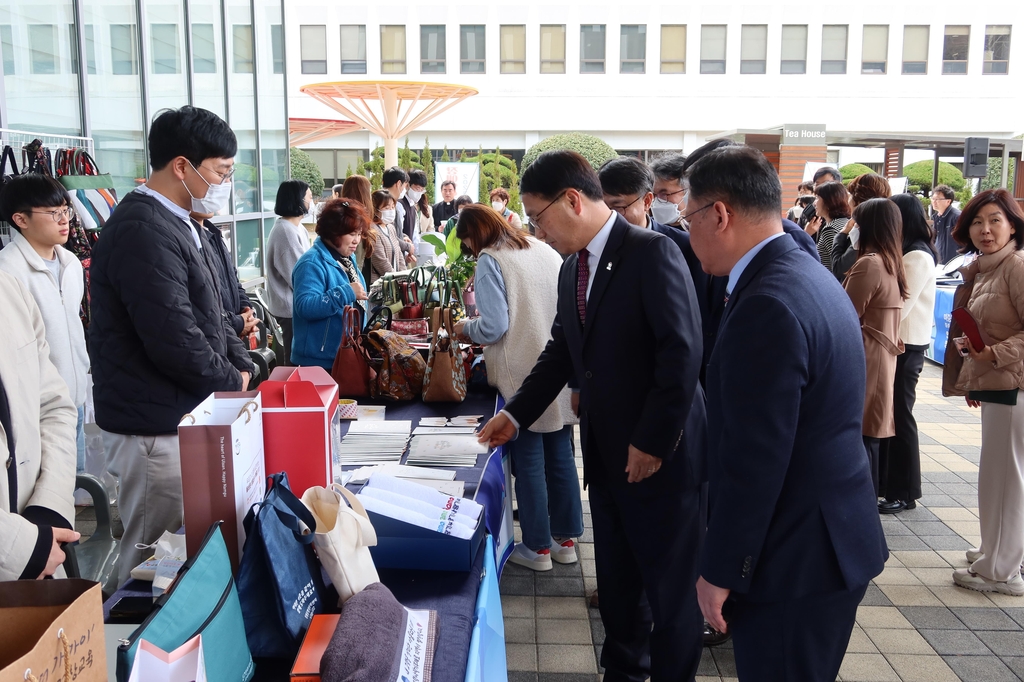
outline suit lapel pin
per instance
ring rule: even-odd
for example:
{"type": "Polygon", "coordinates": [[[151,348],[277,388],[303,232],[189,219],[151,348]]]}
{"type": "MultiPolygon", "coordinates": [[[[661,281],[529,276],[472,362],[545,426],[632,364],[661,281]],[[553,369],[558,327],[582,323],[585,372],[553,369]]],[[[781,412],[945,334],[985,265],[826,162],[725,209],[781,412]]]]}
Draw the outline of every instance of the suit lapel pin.
{"type": "Polygon", "coordinates": [[[612,269],[612,263],[610,262],[608,262],[606,266],[606,270],[609,271],[613,270],[612,269]]]}

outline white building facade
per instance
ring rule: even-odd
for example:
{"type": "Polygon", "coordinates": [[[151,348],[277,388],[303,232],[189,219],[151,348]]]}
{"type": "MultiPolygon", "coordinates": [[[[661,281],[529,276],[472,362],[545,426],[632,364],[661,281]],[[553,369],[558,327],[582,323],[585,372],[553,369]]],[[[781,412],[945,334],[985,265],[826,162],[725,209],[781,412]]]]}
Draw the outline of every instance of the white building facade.
{"type": "MultiPolygon", "coordinates": [[[[596,134],[620,151],[647,154],[665,150],[690,151],[721,131],[777,128],[786,123],[824,124],[827,130],[908,135],[1011,137],[1024,130],[1022,85],[1024,2],[916,2],[803,4],[771,2],[666,3],[502,2],[417,3],[383,0],[372,4],[344,0],[327,4],[287,2],[285,22],[290,117],[343,118],[298,90],[303,85],[328,81],[375,80],[435,81],[470,85],[480,92],[412,133],[409,145],[418,150],[429,137],[431,150],[500,149],[516,155],[550,134],[579,131],[596,134]]],[[[381,140],[363,130],[308,145],[327,177],[339,178],[381,140]]],[[[844,151],[841,161],[881,162],[882,150],[844,151]]]]}

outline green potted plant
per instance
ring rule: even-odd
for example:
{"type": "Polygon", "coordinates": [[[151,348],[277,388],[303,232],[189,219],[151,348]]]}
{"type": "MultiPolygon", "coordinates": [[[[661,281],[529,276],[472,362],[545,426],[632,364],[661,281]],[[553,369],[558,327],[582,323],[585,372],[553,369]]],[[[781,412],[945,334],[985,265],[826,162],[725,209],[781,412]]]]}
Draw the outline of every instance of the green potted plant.
{"type": "MultiPolygon", "coordinates": [[[[463,293],[463,299],[467,306],[472,305],[473,301],[467,299],[466,284],[472,277],[475,271],[475,260],[465,255],[462,250],[462,242],[456,235],[456,231],[452,230],[446,239],[439,233],[429,233],[422,236],[423,240],[433,245],[436,255],[446,255],[446,261],[443,266],[447,271],[449,278],[463,293]]],[[[468,292],[468,298],[472,299],[472,292],[468,292]]]]}

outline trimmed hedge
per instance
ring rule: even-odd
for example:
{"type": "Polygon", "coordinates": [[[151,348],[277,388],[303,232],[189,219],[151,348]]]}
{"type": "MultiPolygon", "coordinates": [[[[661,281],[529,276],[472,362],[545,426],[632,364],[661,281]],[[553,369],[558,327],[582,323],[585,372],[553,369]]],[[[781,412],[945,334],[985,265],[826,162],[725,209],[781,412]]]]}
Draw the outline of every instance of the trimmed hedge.
{"type": "Polygon", "coordinates": [[[857,163],[851,163],[843,166],[839,168],[843,183],[846,184],[851,180],[864,174],[875,172],[872,169],[865,165],[857,163]]]}
{"type": "Polygon", "coordinates": [[[305,182],[310,188],[311,192],[314,197],[320,197],[324,191],[325,185],[324,179],[319,168],[310,156],[302,149],[294,147],[290,149],[290,157],[291,177],[305,182]]]}
{"type": "Polygon", "coordinates": [[[544,139],[532,146],[525,154],[522,163],[523,171],[543,152],[563,149],[575,151],[583,155],[595,170],[608,161],[618,156],[617,152],[605,141],[595,136],[582,133],[569,133],[555,135],[544,139]]]}

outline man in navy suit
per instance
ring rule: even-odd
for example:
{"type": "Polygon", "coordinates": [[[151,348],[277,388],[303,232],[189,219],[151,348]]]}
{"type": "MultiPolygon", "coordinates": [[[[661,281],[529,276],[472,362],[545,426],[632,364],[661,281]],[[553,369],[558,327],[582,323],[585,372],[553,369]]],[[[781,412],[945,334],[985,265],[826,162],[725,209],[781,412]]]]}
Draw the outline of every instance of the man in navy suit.
{"type": "Polygon", "coordinates": [[[703,394],[698,382],[701,354],[700,320],[690,272],[678,247],[658,233],[634,227],[604,204],[599,178],[583,157],[571,151],[546,151],[524,171],[521,186],[524,207],[537,236],[567,257],[559,275],[558,306],[551,339],[519,391],[481,432],[481,440],[496,447],[536,420],[572,377],[579,390],[584,473],[593,520],[601,616],[606,634],[601,660],[607,682],[691,680],[695,676],[701,656],[703,627],[696,601],[696,556],[700,542],[699,503],[706,449],[703,394]],[[641,608],[644,593],[651,609],[641,608]]]}
{"type": "Polygon", "coordinates": [[[733,631],[738,676],[745,680],[835,680],[868,582],[882,571],[887,555],[868,465],[860,440],[866,370],[858,318],[846,294],[830,274],[784,235],[781,222],[781,185],[776,171],[760,152],[747,146],[729,146],[709,152],[690,168],[688,212],[692,246],[708,273],[728,278],[725,310],[716,345],[707,368],[710,512],[697,590],[703,614],[715,629],[733,631]]]}

